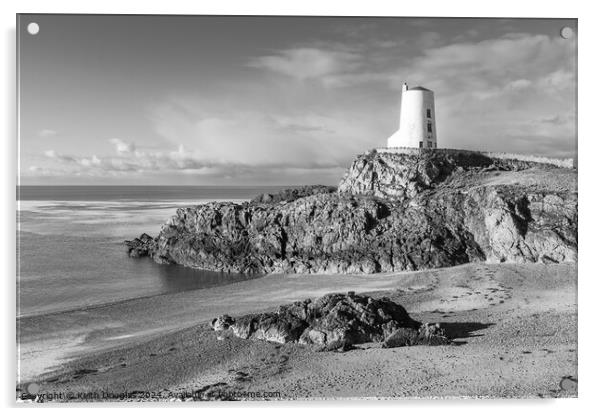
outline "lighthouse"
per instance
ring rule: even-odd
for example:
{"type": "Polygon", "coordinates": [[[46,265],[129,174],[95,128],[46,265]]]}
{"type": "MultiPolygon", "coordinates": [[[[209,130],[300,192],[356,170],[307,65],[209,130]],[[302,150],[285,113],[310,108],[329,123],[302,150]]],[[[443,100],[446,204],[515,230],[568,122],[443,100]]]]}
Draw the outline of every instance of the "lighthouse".
{"type": "Polygon", "coordinates": [[[399,129],[387,140],[387,148],[403,147],[432,149],[437,148],[434,96],[434,92],[426,88],[420,86],[409,88],[406,82],[402,85],[400,120],[399,129]]]}

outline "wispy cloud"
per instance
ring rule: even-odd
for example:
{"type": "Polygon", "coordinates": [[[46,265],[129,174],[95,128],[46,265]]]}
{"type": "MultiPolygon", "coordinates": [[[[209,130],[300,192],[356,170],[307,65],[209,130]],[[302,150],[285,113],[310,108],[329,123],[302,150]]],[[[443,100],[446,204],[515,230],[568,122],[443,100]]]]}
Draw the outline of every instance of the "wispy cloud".
{"type": "MultiPolygon", "coordinates": [[[[194,155],[194,152],[185,148],[182,144],[175,150],[167,152],[149,152],[137,150],[125,151],[123,145],[128,145],[128,149],[135,149],[135,145],[121,140],[115,151],[116,155],[103,157],[96,156],[86,157],[59,153],[54,150],[48,150],[43,153],[45,157],[57,163],[56,166],[43,168],[33,165],[29,167],[29,172],[40,175],[58,175],[73,174],[99,177],[121,175],[132,173],[146,174],[171,173],[178,172],[183,173],[214,176],[219,175],[235,176],[245,174],[253,170],[262,169],[273,171],[294,169],[299,170],[314,170],[338,168],[336,164],[320,162],[300,163],[286,163],[275,160],[269,163],[265,163],[260,165],[220,160],[212,160],[194,155]]],[[[110,140],[112,144],[116,144],[114,140],[110,140]]]]}
{"type": "Polygon", "coordinates": [[[348,50],[323,49],[307,47],[301,48],[294,48],[282,50],[271,55],[257,57],[252,59],[248,62],[248,66],[272,71],[303,80],[308,79],[318,79],[330,75],[351,72],[357,69],[361,66],[361,56],[348,50]]]}
{"type": "Polygon", "coordinates": [[[43,130],[39,130],[37,133],[38,136],[44,138],[49,137],[53,137],[57,135],[57,131],[50,129],[41,129],[43,130]]]}
{"type": "Polygon", "coordinates": [[[121,155],[135,152],[136,148],[134,144],[132,143],[128,143],[118,138],[112,138],[108,141],[115,146],[115,149],[117,153],[121,155]]]}
{"type": "Polygon", "coordinates": [[[248,65],[257,68],[265,69],[300,79],[318,78],[327,81],[326,86],[344,86],[383,82],[397,87],[402,80],[435,85],[438,93],[447,94],[450,90],[469,89],[492,89],[509,85],[520,88],[531,82],[540,81],[539,86],[568,87],[574,80],[574,69],[575,43],[558,37],[517,33],[509,33],[499,38],[476,41],[466,41],[442,45],[442,36],[433,30],[420,33],[414,45],[421,45],[421,53],[413,57],[404,57],[404,43],[374,42],[359,42],[351,45],[335,42],[329,45],[319,41],[320,48],[311,47],[284,49],[271,55],[253,58],[248,65]],[[389,53],[384,50],[394,45],[399,49],[397,53],[389,53]]]}
{"type": "Polygon", "coordinates": [[[309,166],[345,166],[358,147],[370,140],[370,130],[364,123],[367,115],[360,115],[337,108],[317,112],[307,108],[305,111],[289,110],[275,106],[254,109],[246,108],[239,104],[237,111],[225,115],[219,109],[223,106],[218,102],[207,102],[199,98],[192,106],[190,100],[173,99],[154,108],[151,116],[157,133],[175,145],[183,144],[195,155],[216,161],[262,167],[278,164],[298,167],[309,166]]]}
{"type": "Polygon", "coordinates": [[[427,84],[436,92],[438,125],[438,135],[442,146],[512,151],[558,156],[574,148],[576,131],[573,123],[567,122],[552,127],[541,120],[551,114],[563,114],[566,120],[574,114],[576,106],[574,95],[576,86],[575,73],[575,43],[543,35],[509,34],[501,38],[475,42],[465,42],[426,50],[423,56],[417,57],[407,71],[407,77],[415,82],[427,84]],[[529,140],[519,140],[522,136],[529,140]]]}

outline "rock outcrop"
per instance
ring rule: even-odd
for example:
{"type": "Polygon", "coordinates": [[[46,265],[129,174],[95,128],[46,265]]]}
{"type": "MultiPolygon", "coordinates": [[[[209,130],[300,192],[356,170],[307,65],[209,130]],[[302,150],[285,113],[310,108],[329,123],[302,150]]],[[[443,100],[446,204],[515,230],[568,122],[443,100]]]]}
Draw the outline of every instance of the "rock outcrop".
{"type": "Polygon", "coordinates": [[[152,237],[145,233],[144,233],[139,237],[132,240],[127,240],[124,242],[129,256],[135,258],[148,256],[153,252],[156,245],[155,241],[152,237]]]}
{"type": "MultiPolygon", "coordinates": [[[[274,312],[246,315],[232,320],[228,326],[220,330],[231,330],[235,336],[246,339],[260,339],[280,343],[297,342],[303,344],[313,345],[329,350],[346,350],[357,344],[369,342],[384,342],[383,347],[390,348],[399,346],[420,345],[439,345],[449,343],[443,332],[438,326],[420,323],[412,319],[402,306],[386,298],[378,299],[357,295],[353,291],[346,294],[329,294],[315,300],[307,300],[281,306],[274,312]]],[[[223,322],[225,318],[219,317],[214,322],[223,322]]]]}
{"type": "Polygon", "coordinates": [[[431,151],[425,150],[418,154],[402,154],[369,152],[357,158],[342,180],[338,188],[339,192],[374,196],[382,198],[389,198],[399,201],[405,201],[417,197],[420,193],[433,188],[442,183],[454,173],[489,171],[520,171],[535,167],[544,167],[553,168],[555,166],[510,159],[493,159],[479,152],[461,151],[431,151]]]}
{"type": "Polygon", "coordinates": [[[228,315],[222,315],[212,320],[211,324],[212,328],[216,331],[226,330],[230,328],[230,326],[234,323],[234,319],[228,315]]]}
{"type": "Polygon", "coordinates": [[[326,187],[309,187],[301,191],[287,191],[274,196],[261,196],[249,203],[216,202],[180,209],[164,226],[156,239],[145,236],[125,243],[132,257],[148,256],[160,263],[175,263],[194,268],[254,274],[275,272],[294,273],[366,273],[399,271],[450,266],[476,261],[507,262],[573,262],[577,256],[577,195],[575,170],[522,161],[495,159],[473,152],[428,152],[412,155],[369,152],[359,156],[342,181],[336,194],[326,187]]]}
{"type": "Polygon", "coordinates": [[[417,330],[409,328],[400,328],[387,337],[382,344],[382,348],[392,348],[416,345],[445,345],[450,343],[450,339],[446,337],[444,332],[438,324],[431,324],[427,323],[421,325],[417,330]]]}
{"type": "Polygon", "coordinates": [[[333,186],[315,185],[308,186],[304,186],[296,188],[284,189],[274,194],[266,193],[259,195],[250,201],[253,203],[257,203],[272,204],[284,202],[291,202],[301,198],[313,195],[332,193],[337,191],[337,188],[333,186]]]}

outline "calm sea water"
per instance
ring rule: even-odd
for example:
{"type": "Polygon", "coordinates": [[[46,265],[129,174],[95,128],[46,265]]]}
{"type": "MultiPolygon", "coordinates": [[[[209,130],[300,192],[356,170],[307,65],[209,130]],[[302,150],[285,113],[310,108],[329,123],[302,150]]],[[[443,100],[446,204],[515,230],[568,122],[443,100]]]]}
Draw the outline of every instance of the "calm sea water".
{"type": "Polygon", "coordinates": [[[143,232],[155,235],[178,207],[194,205],[212,201],[244,201],[264,192],[273,192],[284,187],[189,187],[157,186],[106,186],[96,187],[74,186],[24,186],[17,189],[18,206],[17,251],[18,270],[17,285],[17,316],[26,316],[73,309],[147,296],[198,289],[227,284],[252,278],[248,276],[187,269],[182,267],[158,265],[148,259],[132,259],[127,256],[122,241],[139,236],[143,232]]]}

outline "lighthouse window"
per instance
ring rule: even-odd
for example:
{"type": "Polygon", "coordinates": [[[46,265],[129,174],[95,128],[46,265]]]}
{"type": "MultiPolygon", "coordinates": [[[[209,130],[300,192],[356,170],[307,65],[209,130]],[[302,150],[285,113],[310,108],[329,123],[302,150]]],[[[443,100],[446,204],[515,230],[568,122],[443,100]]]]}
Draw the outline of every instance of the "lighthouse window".
{"type": "Polygon", "coordinates": [[[426,109],[426,116],[427,118],[431,118],[431,109],[426,109]]]}
{"type": "Polygon", "coordinates": [[[427,124],[427,131],[428,133],[432,133],[432,124],[433,123],[429,122],[427,124]]]}

